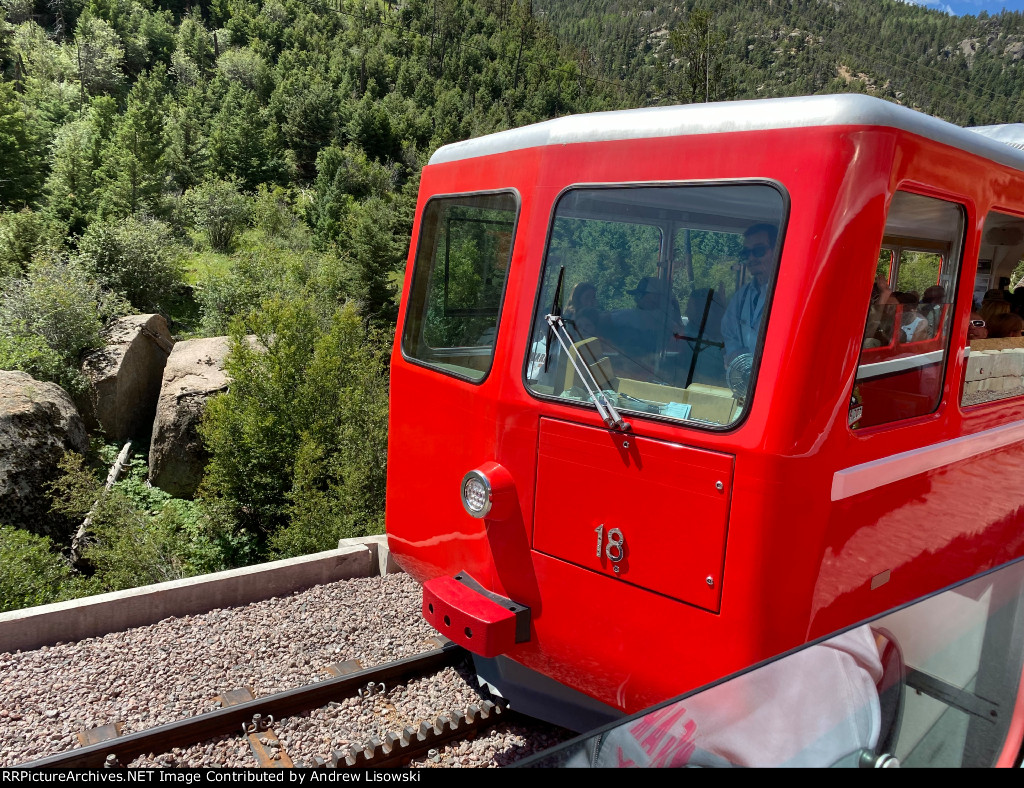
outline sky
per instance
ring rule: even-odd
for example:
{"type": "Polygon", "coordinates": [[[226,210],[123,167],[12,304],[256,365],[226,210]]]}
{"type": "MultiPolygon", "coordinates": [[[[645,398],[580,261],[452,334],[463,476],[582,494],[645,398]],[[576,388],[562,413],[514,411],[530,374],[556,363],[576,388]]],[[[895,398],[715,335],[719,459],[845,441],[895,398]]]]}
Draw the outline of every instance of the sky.
{"type": "Polygon", "coordinates": [[[944,11],[952,15],[976,15],[983,10],[991,14],[996,14],[1004,9],[1009,11],[1024,12],[1024,0],[904,0],[920,5],[944,11]]]}

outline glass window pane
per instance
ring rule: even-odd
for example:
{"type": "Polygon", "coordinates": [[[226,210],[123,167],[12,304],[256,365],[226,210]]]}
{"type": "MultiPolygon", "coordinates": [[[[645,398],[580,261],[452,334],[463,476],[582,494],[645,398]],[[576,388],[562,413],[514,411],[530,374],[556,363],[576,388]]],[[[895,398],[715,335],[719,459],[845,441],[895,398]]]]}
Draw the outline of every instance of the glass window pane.
{"type": "Polygon", "coordinates": [[[492,361],[500,311],[512,249],[517,203],[512,194],[487,194],[440,198],[430,201],[424,210],[407,315],[402,338],[402,348],[407,356],[444,371],[478,381],[487,374],[492,361]]]}
{"type": "Polygon", "coordinates": [[[851,398],[849,420],[851,428],[864,428],[931,413],[938,407],[950,337],[963,231],[963,210],[956,204],[899,191],[892,202],[879,255],[864,333],[857,379],[851,398]]]}
{"type": "Polygon", "coordinates": [[[570,190],[560,198],[554,216],[526,373],[527,385],[536,393],[584,403],[599,388],[619,410],[726,427],[740,417],[751,390],[751,373],[760,349],[779,252],[777,241],[784,211],[783,196],[768,184],[723,185],[632,187],[570,190]],[[565,330],[550,330],[546,315],[561,315],[565,330]]]}
{"type": "Polygon", "coordinates": [[[516,765],[524,767],[863,767],[883,764],[930,767],[989,767],[1013,758],[1021,744],[1021,734],[1014,724],[1014,706],[1020,691],[1024,630],[1024,562],[1018,562],[811,645],[718,684],[589,733],[516,765]]]}
{"type": "Polygon", "coordinates": [[[891,274],[893,258],[893,253],[891,249],[884,248],[880,250],[876,271],[876,281],[880,278],[888,283],[891,282],[891,274]]]}
{"type": "Polygon", "coordinates": [[[969,353],[965,363],[961,404],[968,406],[1024,395],[1024,291],[1019,294],[992,285],[994,281],[1006,280],[1016,286],[1022,273],[1016,263],[1019,253],[1017,249],[1024,240],[1024,219],[992,211],[986,219],[975,285],[976,304],[968,326],[969,353]],[[998,261],[998,272],[993,270],[993,260],[998,261]],[[1008,277],[999,276],[1004,272],[1010,273],[1008,277]]]}

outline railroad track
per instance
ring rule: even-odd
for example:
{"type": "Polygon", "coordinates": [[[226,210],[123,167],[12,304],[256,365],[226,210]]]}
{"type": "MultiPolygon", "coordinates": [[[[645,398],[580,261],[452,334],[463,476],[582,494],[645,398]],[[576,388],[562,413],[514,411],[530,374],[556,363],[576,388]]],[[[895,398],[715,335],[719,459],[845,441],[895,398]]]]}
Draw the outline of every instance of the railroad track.
{"type": "Polygon", "coordinates": [[[438,716],[432,723],[426,722],[387,734],[382,740],[372,735],[363,746],[334,751],[329,760],[318,757],[311,763],[293,763],[273,731],[274,720],[299,714],[357,694],[364,698],[399,683],[460,663],[468,656],[463,648],[438,637],[436,649],[364,670],[355,660],[331,667],[334,678],[257,699],[246,689],[235,690],[217,698],[222,707],[197,716],[122,736],[115,725],[107,725],[79,735],[84,746],[23,764],[21,768],[85,768],[118,767],[146,754],[168,752],[175,748],[186,747],[224,735],[238,733],[246,736],[255,758],[254,765],[266,768],[290,768],[296,766],[350,768],[376,768],[400,766],[415,758],[424,758],[448,742],[466,738],[508,716],[503,706],[488,699],[467,708],[438,716]]]}

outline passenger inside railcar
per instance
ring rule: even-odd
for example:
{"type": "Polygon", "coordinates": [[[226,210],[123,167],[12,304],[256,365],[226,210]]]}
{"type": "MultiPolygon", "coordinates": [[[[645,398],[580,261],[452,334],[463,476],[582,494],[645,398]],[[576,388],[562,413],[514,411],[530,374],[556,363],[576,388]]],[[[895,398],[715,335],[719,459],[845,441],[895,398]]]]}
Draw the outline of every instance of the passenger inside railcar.
{"type": "Polygon", "coordinates": [[[896,313],[896,309],[899,303],[896,299],[884,276],[879,275],[873,285],[868,318],[865,329],[863,345],[864,349],[886,346],[892,343],[896,313]]]}
{"type": "Polygon", "coordinates": [[[1020,337],[1024,331],[1024,318],[1012,312],[997,315],[990,321],[986,321],[986,326],[988,330],[987,338],[997,338],[1020,337]]]}
{"type": "Polygon", "coordinates": [[[631,378],[652,380],[658,377],[661,356],[674,341],[674,337],[682,332],[683,328],[678,302],[664,280],[656,276],[643,276],[635,287],[627,292],[634,298],[634,306],[613,311],[604,320],[597,335],[620,355],[616,372],[631,378]]]}
{"type": "Polygon", "coordinates": [[[998,315],[1006,314],[1012,311],[1009,301],[1004,298],[1001,291],[991,291],[990,289],[982,303],[981,310],[982,319],[988,324],[998,315]]]}
{"type": "Polygon", "coordinates": [[[933,285],[925,289],[921,299],[920,312],[928,322],[928,338],[932,338],[938,335],[944,305],[946,301],[945,288],[941,285],[933,285]]]}
{"type": "Polygon", "coordinates": [[[776,225],[759,223],[751,226],[745,231],[743,245],[738,257],[749,277],[736,293],[726,309],[721,326],[725,347],[724,363],[726,367],[742,354],[752,354],[755,350],[767,296],[767,287],[772,275],[778,231],[776,225]]]}
{"type": "Polygon", "coordinates": [[[599,335],[607,319],[607,315],[598,307],[597,292],[596,286],[592,282],[584,281],[576,284],[571,290],[563,316],[570,328],[571,335],[581,338],[595,337],[599,335]]]}
{"type": "Polygon", "coordinates": [[[968,340],[979,339],[984,339],[988,337],[987,324],[978,311],[972,311],[969,318],[968,327],[968,340]]]}
{"type": "Polygon", "coordinates": [[[1013,292],[1011,299],[1011,307],[1012,311],[1024,317],[1024,286],[1018,286],[1013,292]]]}
{"type": "Polygon", "coordinates": [[[926,340],[929,336],[929,328],[928,321],[921,313],[919,309],[920,300],[917,293],[912,291],[898,291],[893,295],[902,307],[900,338],[901,342],[908,343],[926,340]]]}

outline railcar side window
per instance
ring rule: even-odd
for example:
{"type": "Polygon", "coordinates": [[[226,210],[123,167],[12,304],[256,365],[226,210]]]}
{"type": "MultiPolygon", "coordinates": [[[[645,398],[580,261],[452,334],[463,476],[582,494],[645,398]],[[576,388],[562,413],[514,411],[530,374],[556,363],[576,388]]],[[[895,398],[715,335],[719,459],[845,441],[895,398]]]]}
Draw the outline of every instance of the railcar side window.
{"type": "Polygon", "coordinates": [[[939,406],[952,326],[956,286],[959,274],[964,221],[960,205],[905,192],[897,192],[892,200],[875,272],[875,280],[869,305],[858,372],[850,403],[849,422],[852,428],[864,428],[931,413],[939,406]]]}
{"type": "Polygon", "coordinates": [[[407,314],[402,337],[402,348],[406,356],[448,373],[476,381],[482,380],[490,369],[513,243],[517,206],[516,197],[507,193],[435,198],[424,209],[407,314]]]}
{"type": "Polygon", "coordinates": [[[1021,274],[1020,258],[1024,252],[1024,219],[993,211],[987,216],[982,236],[974,308],[968,327],[969,353],[965,361],[961,405],[968,406],[1024,395],[1024,299],[996,286],[1002,278],[1018,284],[1021,274]]]}
{"type": "Polygon", "coordinates": [[[556,205],[525,373],[527,385],[535,394],[586,403],[600,390],[620,410],[720,427],[732,424],[742,415],[751,393],[780,252],[780,232],[786,207],[780,189],[767,183],[574,188],[563,194],[556,205]],[[559,316],[561,325],[549,326],[548,315],[559,316]]]}

